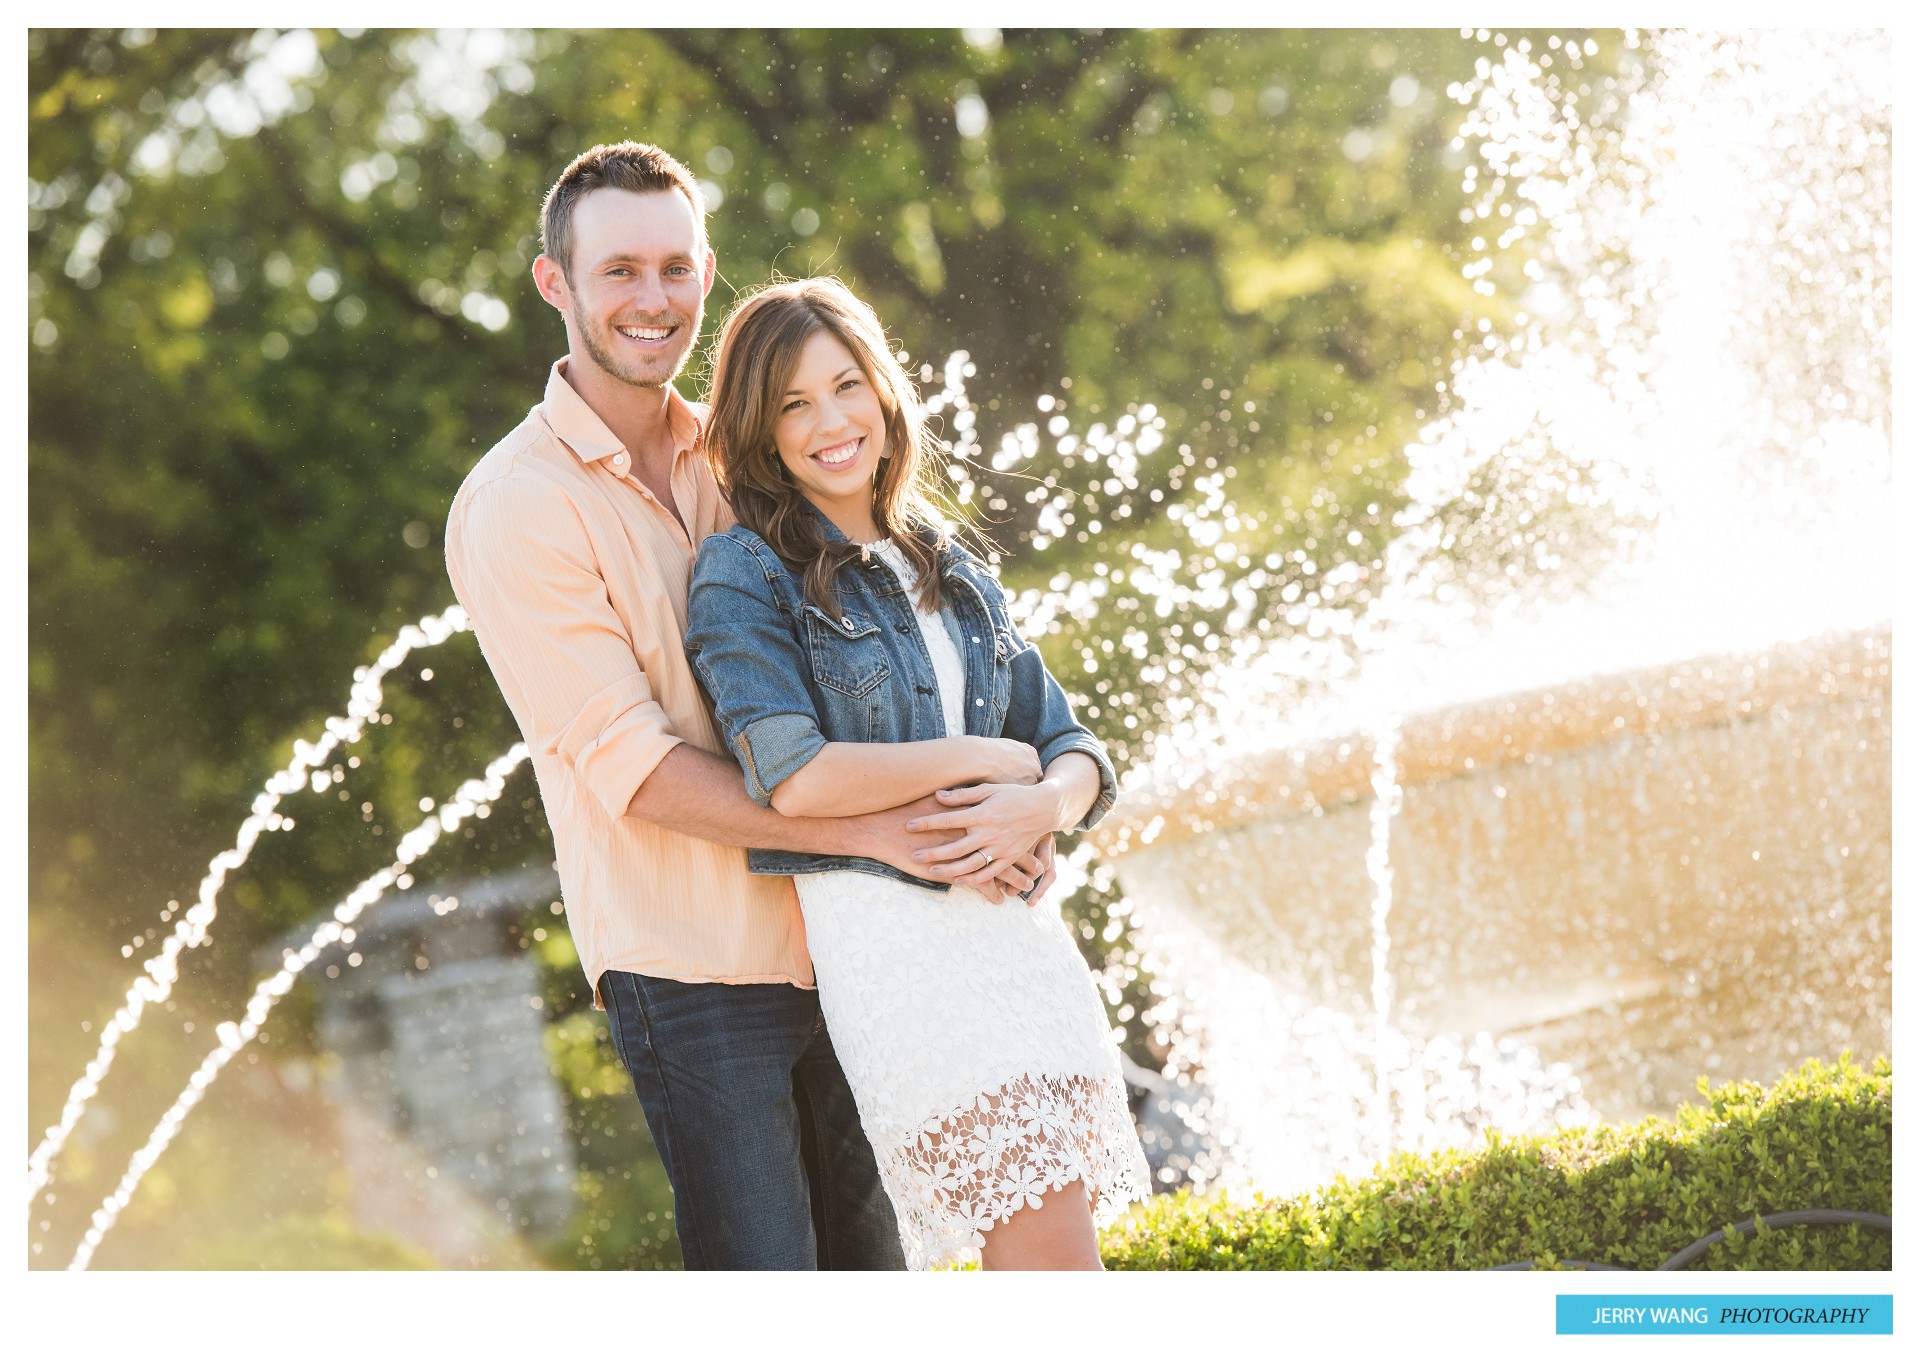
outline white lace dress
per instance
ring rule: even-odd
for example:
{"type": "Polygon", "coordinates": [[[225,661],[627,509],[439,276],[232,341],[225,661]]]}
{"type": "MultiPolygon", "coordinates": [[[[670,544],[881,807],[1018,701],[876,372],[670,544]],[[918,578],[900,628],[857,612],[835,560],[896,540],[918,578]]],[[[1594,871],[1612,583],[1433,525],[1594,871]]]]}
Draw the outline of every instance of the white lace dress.
{"type": "MultiPolygon", "coordinates": [[[[908,1266],[920,1270],[974,1258],[985,1230],[1075,1180],[1084,1181],[1100,1224],[1149,1192],[1148,1174],[1098,990],[1054,902],[992,904],[972,889],[931,890],[862,872],[837,872],[796,877],[826,1023],[896,1212],[908,1266]]],[[[919,614],[951,734],[964,729],[962,660],[939,616],[919,614]]],[[[913,591],[911,566],[890,543],[874,549],[913,591]]]]}

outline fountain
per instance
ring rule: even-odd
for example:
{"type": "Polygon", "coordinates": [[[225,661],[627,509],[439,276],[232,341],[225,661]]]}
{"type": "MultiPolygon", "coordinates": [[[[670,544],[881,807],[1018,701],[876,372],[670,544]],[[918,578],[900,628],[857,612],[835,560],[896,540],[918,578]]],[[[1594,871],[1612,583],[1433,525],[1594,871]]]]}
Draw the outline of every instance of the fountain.
{"type": "MultiPolygon", "coordinates": [[[[1609,1120],[1671,1110],[1701,1075],[1770,1079],[1808,1055],[1889,1046],[1890,853],[1889,638],[1884,628],[1785,645],[1758,653],[1712,656],[1425,711],[1400,727],[1393,840],[1393,1024],[1414,1036],[1512,1035],[1577,1068],[1586,1099],[1609,1120]]],[[[1181,907],[1283,989],[1359,1020],[1371,1016],[1375,943],[1368,919],[1373,879],[1365,868],[1374,796],[1371,742],[1357,734],[1248,757],[1227,775],[1127,806],[1103,840],[1130,894],[1181,907]]]]}
{"type": "MultiPolygon", "coordinates": [[[[509,776],[530,757],[524,744],[518,742],[486,767],[481,775],[460,785],[446,803],[401,839],[394,861],[363,880],[335,909],[331,918],[316,926],[298,948],[285,947],[280,967],[257,984],[240,1021],[223,1023],[217,1027],[218,1046],[207,1055],[130,1162],[115,1189],[98,1206],[68,1269],[83,1271],[143,1179],[181,1129],[186,1118],[227,1065],[252,1040],[304,970],[334,944],[353,942],[355,920],[394,887],[411,885],[410,867],[462,821],[483,813],[500,797],[509,776]]],[[[93,1082],[84,1076],[73,1092],[93,1082]]],[[[44,1171],[32,1180],[44,1184],[44,1171]]],[[[77,1099],[84,1104],[91,1092],[77,1099]]],[[[55,1150],[46,1155],[49,1166],[55,1150]]]]}
{"type": "Polygon", "coordinates": [[[1470,210],[1489,223],[1465,272],[1484,288],[1497,252],[1538,231],[1518,338],[1488,344],[1456,367],[1450,415],[1409,448],[1409,493],[1372,602],[1338,655],[1283,642],[1220,674],[1211,706],[1161,745],[1097,836],[1193,1029],[1178,1063],[1197,1066],[1251,1181],[1297,1187],[1401,1147],[1463,1142],[1479,1130],[1670,1112],[1701,1076],[1772,1078],[1808,1056],[1889,1051],[1891,1031],[1891,809],[1889,560],[1890,65],[1884,34],[1658,35],[1619,91],[1626,110],[1610,140],[1522,45],[1491,53],[1460,98],[1490,176],[1470,210]],[[1313,688],[1298,673],[1346,666],[1346,681],[1313,688]],[[1552,571],[1584,548],[1587,572],[1568,584],[1552,571]]]}
{"type": "MultiPolygon", "coordinates": [[[[328,720],[325,734],[312,743],[297,739],[290,763],[269,778],[238,831],[234,846],[214,857],[198,888],[197,903],[182,914],[158,953],[143,964],[143,974],[129,990],[121,1010],[103,1027],[96,1055],[69,1091],[60,1120],[47,1130],[28,1160],[28,1199],[29,1206],[47,1184],[52,1166],[112,1067],[120,1040],[139,1026],[147,1006],[164,1003],[178,978],[180,954],[209,941],[209,931],[218,914],[218,896],[229,874],[244,865],[263,833],[292,827],[293,822],[278,811],[285,796],[305,787],[321,793],[345,776],[343,768],[335,765],[330,774],[320,771],[340,746],[357,742],[368,722],[379,714],[384,676],[400,666],[414,650],[436,645],[467,629],[465,612],[458,606],[405,627],[373,664],[356,670],[345,714],[328,720]]],[[[163,922],[173,914],[171,903],[162,914],[163,922]]]]}
{"type": "MultiPolygon", "coordinates": [[[[173,932],[128,991],[120,1011],[104,1026],[96,1055],[69,1090],[60,1120],[48,1129],[28,1159],[28,1208],[45,1190],[55,1163],[111,1070],[120,1041],[139,1026],[146,1008],[165,1001],[177,981],[182,951],[208,943],[219,893],[229,873],[243,865],[263,832],[294,827],[278,810],[285,797],[303,787],[325,793],[345,775],[342,765],[323,770],[335,750],[359,740],[367,724],[379,714],[383,680],[415,650],[436,645],[468,627],[464,611],[458,606],[405,627],[374,663],[355,672],[346,714],[326,720],[326,733],[316,742],[296,741],[292,762],[269,778],[231,848],[214,857],[200,885],[197,903],[178,918],[173,932]]],[[[357,918],[393,888],[407,890],[415,881],[409,868],[469,817],[486,817],[514,770],[529,758],[525,745],[516,743],[475,777],[458,786],[437,810],[424,801],[425,819],[401,838],[392,862],[361,881],[297,946],[285,946],[278,969],[259,981],[240,1021],[219,1024],[217,1042],[129,1163],[115,1190],[100,1202],[69,1267],[84,1270],[140,1184],[224,1068],[250,1042],[305,968],[333,945],[353,943],[357,918]]],[[[177,906],[170,904],[162,914],[163,922],[177,906]]]]}

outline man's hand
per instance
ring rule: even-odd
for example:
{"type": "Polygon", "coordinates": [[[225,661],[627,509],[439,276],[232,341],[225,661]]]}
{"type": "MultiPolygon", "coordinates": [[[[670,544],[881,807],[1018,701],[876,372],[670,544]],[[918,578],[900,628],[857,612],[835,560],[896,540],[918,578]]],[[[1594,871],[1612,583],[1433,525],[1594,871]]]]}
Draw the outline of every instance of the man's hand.
{"type": "Polygon", "coordinates": [[[927,846],[930,839],[945,844],[959,838],[963,831],[943,828],[938,821],[950,811],[934,796],[930,795],[899,807],[854,818],[845,818],[843,824],[856,836],[844,853],[868,857],[930,882],[948,880],[937,876],[929,865],[914,861],[913,853],[927,846]],[[908,833],[907,821],[921,821],[918,833],[908,833]]]}
{"type": "Polygon", "coordinates": [[[1033,853],[1040,863],[1043,870],[1026,893],[1026,901],[1029,906],[1037,905],[1057,879],[1055,839],[1052,833],[1048,833],[1037,842],[1033,853]]]}

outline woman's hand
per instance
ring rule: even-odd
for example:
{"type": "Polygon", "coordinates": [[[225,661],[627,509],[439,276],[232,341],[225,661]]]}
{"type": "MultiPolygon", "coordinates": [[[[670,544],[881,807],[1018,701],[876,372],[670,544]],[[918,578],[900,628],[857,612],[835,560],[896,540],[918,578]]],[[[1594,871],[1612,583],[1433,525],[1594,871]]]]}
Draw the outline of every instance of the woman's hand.
{"type": "Polygon", "coordinates": [[[1034,785],[1040,782],[1043,774],[1038,755],[1033,746],[1017,740],[993,737],[967,736],[975,773],[969,776],[981,784],[1034,785]]]}
{"type": "Polygon", "coordinates": [[[1037,841],[1058,827],[1062,810],[1060,787],[1054,783],[1029,784],[989,783],[939,791],[936,798],[951,811],[907,822],[908,832],[937,829],[962,831],[956,840],[915,850],[913,858],[936,880],[972,885],[997,875],[1008,863],[1032,852],[1037,841]]]}

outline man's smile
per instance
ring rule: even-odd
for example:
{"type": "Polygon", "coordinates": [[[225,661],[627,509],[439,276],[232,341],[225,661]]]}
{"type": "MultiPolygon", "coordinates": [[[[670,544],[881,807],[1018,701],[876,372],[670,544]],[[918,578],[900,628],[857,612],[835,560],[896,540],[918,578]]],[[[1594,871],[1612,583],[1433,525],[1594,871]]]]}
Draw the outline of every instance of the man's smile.
{"type": "Polygon", "coordinates": [[[670,340],[677,330],[676,326],[638,325],[615,325],[616,331],[629,340],[648,345],[658,345],[670,340]]]}

